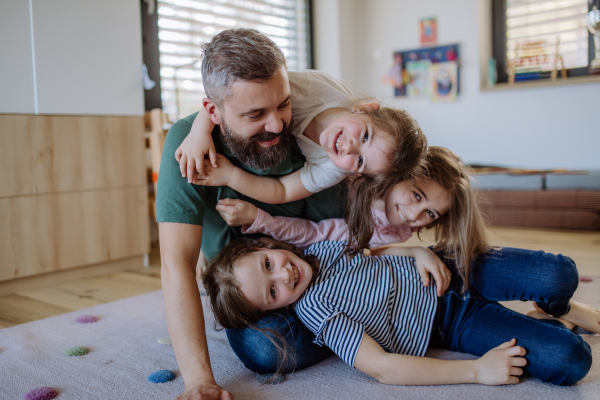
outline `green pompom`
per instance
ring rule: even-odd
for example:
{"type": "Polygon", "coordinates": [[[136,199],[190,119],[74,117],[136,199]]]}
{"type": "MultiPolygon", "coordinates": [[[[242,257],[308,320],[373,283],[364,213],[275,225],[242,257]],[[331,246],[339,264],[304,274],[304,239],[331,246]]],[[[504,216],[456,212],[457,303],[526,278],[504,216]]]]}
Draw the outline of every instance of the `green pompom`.
{"type": "Polygon", "coordinates": [[[165,345],[172,345],[172,343],[170,337],[162,337],[164,338],[160,338],[156,341],[160,344],[165,345]]]}
{"type": "Polygon", "coordinates": [[[89,353],[89,349],[85,347],[79,346],[75,346],[77,347],[72,347],[65,350],[64,350],[63,354],[67,356],[81,356],[85,355],[89,353]]]}

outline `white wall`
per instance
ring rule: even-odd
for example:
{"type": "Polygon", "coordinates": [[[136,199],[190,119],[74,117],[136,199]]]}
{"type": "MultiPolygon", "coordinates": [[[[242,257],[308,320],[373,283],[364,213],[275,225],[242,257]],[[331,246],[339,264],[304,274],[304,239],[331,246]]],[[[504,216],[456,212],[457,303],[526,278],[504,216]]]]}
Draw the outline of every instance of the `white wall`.
{"type": "Polygon", "coordinates": [[[31,45],[29,4],[27,0],[0,1],[0,113],[34,113],[34,90],[33,69],[31,45]]]}
{"type": "Polygon", "coordinates": [[[329,36],[320,35],[324,31],[338,29],[339,49],[315,52],[316,67],[339,78],[354,91],[378,96],[386,105],[406,109],[419,121],[431,145],[446,146],[461,155],[466,162],[540,168],[600,169],[600,83],[593,84],[486,92],[480,92],[480,66],[490,54],[491,26],[488,0],[423,0],[419,2],[408,0],[314,0],[316,13],[321,12],[315,19],[315,50],[331,48],[335,43],[329,40],[337,34],[329,32],[329,36]],[[394,98],[392,89],[380,81],[392,64],[392,52],[419,47],[419,19],[435,15],[438,20],[438,44],[461,43],[461,84],[459,99],[453,103],[432,103],[429,99],[415,98],[394,98]]]}
{"type": "Polygon", "coordinates": [[[141,76],[142,58],[142,44],[139,0],[78,0],[13,0],[0,2],[0,113],[143,116],[144,110],[144,95],[141,76]]]}

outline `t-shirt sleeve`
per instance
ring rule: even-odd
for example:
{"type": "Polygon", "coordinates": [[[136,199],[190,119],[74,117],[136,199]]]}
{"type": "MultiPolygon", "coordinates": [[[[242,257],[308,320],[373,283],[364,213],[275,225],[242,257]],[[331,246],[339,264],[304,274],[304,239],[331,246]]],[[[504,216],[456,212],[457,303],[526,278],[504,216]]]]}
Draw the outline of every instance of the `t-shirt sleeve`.
{"type": "Polygon", "coordinates": [[[347,172],[339,169],[329,161],[329,159],[319,162],[315,162],[310,159],[310,155],[305,155],[307,161],[301,169],[300,172],[301,181],[305,188],[312,193],[316,193],[333,186],[340,182],[348,176],[347,172]]]}
{"type": "Polygon", "coordinates": [[[198,225],[203,225],[204,213],[206,204],[207,192],[204,187],[188,183],[187,178],[182,177],[178,163],[175,158],[175,151],[188,134],[196,114],[193,114],[176,122],[169,131],[165,139],[157,184],[156,205],[157,222],[171,222],[198,225]]]}
{"type": "Polygon", "coordinates": [[[304,219],[279,216],[272,216],[259,208],[257,217],[252,225],[246,225],[242,227],[242,233],[246,234],[261,233],[273,237],[273,238],[296,246],[303,249],[309,247],[311,244],[326,240],[343,240],[347,238],[347,226],[344,220],[340,218],[334,219],[325,219],[317,223],[304,219]]]}
{"type": "Polygon", "coordinates": [[[314,343],[321,345],[326,345],[348,364],[354,368],[354,362],[364,334],[365,330],[363,325],[351,319],[345,313],[339,313],[324,322],[317,333],[314,343]]]}

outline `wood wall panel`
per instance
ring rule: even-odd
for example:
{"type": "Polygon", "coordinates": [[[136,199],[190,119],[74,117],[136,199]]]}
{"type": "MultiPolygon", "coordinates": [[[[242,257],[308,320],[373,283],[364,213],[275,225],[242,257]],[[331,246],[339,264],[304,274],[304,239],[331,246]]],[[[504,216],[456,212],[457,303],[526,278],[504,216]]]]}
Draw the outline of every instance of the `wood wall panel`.
{"type": "Polygon", "coordinates": [[[4,198],[0,200],[0,247],[0,280],[6,280],[119,259],[149,253],[149,238],[147,189],[145,185],[138,187],[111,189],[83,192],[4,198]]]}
{"type": "Polygon", "coordinates": [[[101,189],[145,184],[146,179],[144,145],[144,117],[49,116],[17,115],[0,115],[0,167],[0,197],[30,195],[68,191],[101,189]]]}

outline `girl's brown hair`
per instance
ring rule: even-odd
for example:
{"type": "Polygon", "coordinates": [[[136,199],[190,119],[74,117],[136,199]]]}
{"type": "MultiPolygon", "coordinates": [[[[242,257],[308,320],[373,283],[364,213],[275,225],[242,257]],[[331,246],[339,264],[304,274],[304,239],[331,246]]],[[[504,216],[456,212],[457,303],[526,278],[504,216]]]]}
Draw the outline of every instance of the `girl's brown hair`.
{"type": "MultiPolygon", "coordinates": [[[[281,373],[284,369],[293,370],[295,363],[295,356],[285,341],[277,331],[270,329],[257,327],[256,322],[277,315],[277,310],[263,311],[252,305],[248,302],[239,288],[239,284],[235,277],[236,263],[245,256],[254,252],[266,249],[289,249],[276,244],[265,244],[251,238],[239,237],[228,243],[224,248],[209,264],[202,276],[202,282],[210,299],[210,303],[217,323],[224,329],[239,329],[249,327],[263,333],[273,344],[277,350],[279,359],[279,367],[277,373],[281,373]]],[[[315,256],[298,255],[309,264],[315,272],[318,268],[318,261],[315,256]]],[[[216,323],[214,329],[219,329],[216,323]]]]}
{"type": "Polygon", "coordinates": [[[385,172],[370,177],[377,183],[381,185],[390,181],[392,177],[402,180],[407,180],[422,173],[422,162],[427,150],[427,140],[415,119],[407,111],[380,106],[375,98],[356,98],[343,106],[358,109],[368,116],[378,129],[391,134],[393,144],[385,156],[388,160],[388,166],[385,172]]]}
{"type": "Polygon", "coordinates": [[[354,256],[364,248],[366,248],[373,234],[373,220],[370,210],[372,200],[383,198],[388,191],[396,184],[411,179],[424,173],[425,156],[427,152],[427,140],[415,119],[407,111],[383,107],[373,107],[374,103],[379,104],[377,100],[372,98],[363,98],[353,100],[349,108],[356,107],[370,117],[376,127],[393,135],[393,144],[386,155],[389,161],[389,165],[386,171],[377,175],[366,175],[350,178],[350,188],[344,216],[349,228],[349,238],[346,251],[350,256],[354,256]]]}
{"type": "MultiPolygon", "coordinates": [[[[470,268],[471,264],[476,257],[489,249],[487,234],[485,224],[476,202],[476,196],[470,184],[469,176],[470,168],[463,164],[461,160],[455,153],[444,147],[430,146],[425,160],[425,171],[422,176],[430,179],[438,184],[447,191],[450,197],[449,211],[438,219],[431,223],[425,228],[435,228],[435,240],[434,251],[455,262],[457,269],[463,280],[463,291],[469,286],[470,268]]],[[[347,251],[350,255],[354,255],[367,246],[373,235],[373,217],[371,211],[371,204],[373,200],[382,199],[393,186],[381,186],[376,184],[368,177],[360,177],[351,182],[351,192],[346,210],[345,216],[349,229],[349,238],[347,251]]]]}

